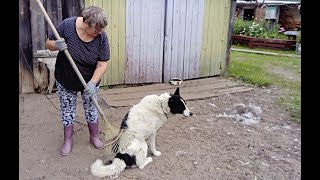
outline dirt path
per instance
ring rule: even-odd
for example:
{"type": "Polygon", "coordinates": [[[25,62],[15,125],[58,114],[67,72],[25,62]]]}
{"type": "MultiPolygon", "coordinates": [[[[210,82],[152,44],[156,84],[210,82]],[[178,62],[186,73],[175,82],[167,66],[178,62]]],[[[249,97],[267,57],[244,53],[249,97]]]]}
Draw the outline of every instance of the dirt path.
{"type": "MultiPolygon", "coordinates": [[[[256,179],[297,180],[301,179],[301,134],[300,125],[290,121],[288,112],[274,103],[275,98],[279,96],[280,91],[275,88],[254,88],[252,91],[221,95],[217,97],[200,100],[187,100],[187,104],[195,116],[190,118],[177,117],[172,119],[159,130],[156,143],[157,149],[162,152],[161,156],[152,158],[154,161],[142,170],[136,168],[128,169],[117,178],[121,180],[136,179],[148,179],[152,180],[173,179],[256,179]],[[248,111],[243,114],[236,113],[234,106],[241,103],[244,105],[248,111]],[[252,113],[251,121],[246,121],[249,116],[250,109],[252,113]]],[[[89,136],[83,115],[81,101],[78,102],[77,117],[77,122],[75,126],[74,145],[71,155],[67,157],[60,157],[59,151],[63,138],[62,126],[59,119],[58,104],[56,98],[48,99],[45,95],[36,94],[20,95],[20,131],[19,151],[20,155],[19,178],[24,180],[57,179],[87,180],[98,179],[92,176],[89,171],[89,165],[98,158],[105,158],[104,150],[96,150],[89,143],[89,136]]],[[[130,107],[109,108],[105,113],[114,124],[119,125],[121,120],[130,107]]]]}

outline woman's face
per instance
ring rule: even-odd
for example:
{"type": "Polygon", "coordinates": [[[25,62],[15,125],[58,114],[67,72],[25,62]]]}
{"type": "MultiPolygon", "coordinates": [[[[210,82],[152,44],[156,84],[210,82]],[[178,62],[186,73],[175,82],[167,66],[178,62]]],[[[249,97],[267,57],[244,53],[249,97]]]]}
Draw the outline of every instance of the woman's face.
{"type": "Polygon", "coordinates": [[[88,23],[87,26],[88,24],[87,28],[88,27],[86,32],[87,32],[88,35],[95,37],[99,34],[103,33],[102,32],[103,30],[104,32],[105,28],[101,28],[101,27],[97,25],[94,27],[90,27],[88,23]]]}

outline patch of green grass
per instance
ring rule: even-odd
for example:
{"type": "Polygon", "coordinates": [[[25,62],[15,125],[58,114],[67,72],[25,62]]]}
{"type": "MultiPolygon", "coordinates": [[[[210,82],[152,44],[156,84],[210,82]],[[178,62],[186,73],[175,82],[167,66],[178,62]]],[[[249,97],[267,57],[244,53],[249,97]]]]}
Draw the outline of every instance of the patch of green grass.
{"type": "Polygon", "coordinates": [[[284,57],[280,56],[265,55],[250,53],[243,52],[231,51],[231,60],[229,68],[229,76],[235,78],[240,79],[245,82],[261,87],[267,87],[273,85],[283,90],[283,96],[279,98],[276,102],[287,109],[290,113],[293,121],[300,122],[301,120],[301,81],[299,77],[301,76],[301,58],[284,57]],[[288,76],[294,76],[299,78],[288,78],[288,76]],[[280,72],[274,72],[276,68],[280,72]]]}
{"type": "Polygon", "coordinates": [[[239,62],[236,61],[231,64],[230,71],[230,75],[233,77],[235,77],[247,83],[256,85],[261,87],[270,85],[270,79],[267,79],[264,72],[263,72],[262,68],[258,66],[254,66],[250,64],[247,64],[239,62]]]}
{"type": "Polygon", "coordinates": [[[301,120],[301,99],[299,95],[300,94],[292,94],[285,97],[281,97],[275,102],[278,104],[285,106],[287,110],[291,113],[292,120],[296,122],[300,122],[301,120]],[[287,99],[288,98],[290,99],[287,99]]]}

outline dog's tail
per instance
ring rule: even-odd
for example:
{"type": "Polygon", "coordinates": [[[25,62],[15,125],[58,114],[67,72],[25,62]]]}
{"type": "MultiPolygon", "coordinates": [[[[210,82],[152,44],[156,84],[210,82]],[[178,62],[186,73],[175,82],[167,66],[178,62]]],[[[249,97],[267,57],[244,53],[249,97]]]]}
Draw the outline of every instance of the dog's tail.
{"type": "Polygon", "coordinates": [[[112,163],[113,164],[108,165],[104,165],[102,161],[103,160],[98,159],[92,164],[90,169],[92,174],[93,175],[99,177],[107,177],[105,176],[113,177],[117,177],[121,172],[125,170],[126,166],[125,162],[122,160],[118,158],[115,158],[112,163]]]}

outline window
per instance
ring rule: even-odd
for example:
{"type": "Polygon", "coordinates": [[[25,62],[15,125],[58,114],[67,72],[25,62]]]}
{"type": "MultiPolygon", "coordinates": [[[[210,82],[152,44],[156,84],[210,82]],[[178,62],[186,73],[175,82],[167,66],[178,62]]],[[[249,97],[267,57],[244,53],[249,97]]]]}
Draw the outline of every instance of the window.
{"type": "Polygon", "coordinates": [[[243,12],[243,20],[249,20],[247,21],[253,20],[254,16],[254,9],[244,9],[243,12]]]}
{"type": "Polygon", "coordinates": [[[277,12],[278,8],[274,6],[268,6],[265,13],[265,19],[277,19],[278,12],[277,14],[277,12]]]}
{"type": "Polygon", "coordinates": [[[270,29],[275,27],[276,23],[277,23],[278,15],[278,7],[274,6],[268,6],[265,13],[265,20],[269,21],[268,26],[266,28],[270,29]]]}

